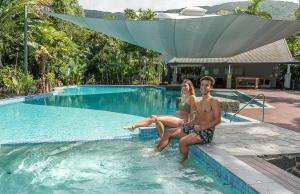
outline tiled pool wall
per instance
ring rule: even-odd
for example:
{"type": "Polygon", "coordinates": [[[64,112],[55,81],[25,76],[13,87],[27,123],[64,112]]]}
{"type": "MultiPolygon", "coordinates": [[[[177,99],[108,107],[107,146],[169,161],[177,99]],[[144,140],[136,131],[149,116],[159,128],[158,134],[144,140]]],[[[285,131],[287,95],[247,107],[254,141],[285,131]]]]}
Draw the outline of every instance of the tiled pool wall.
{"type": "Polygon", "coordinates": [[[258,194],[258,192],[256,191],[242,180],[227,169],[224,167],[218,162],[211,157],[206,153],[200,149],[196,145],[192,145],[190,146],[189,147],[189,152],[190,156],[196,158],[197,161],[208,169],[216,176],[222,179],[234,189],[236,193],[249,194],[258,194]]]}
{"type": "MultiPolygon", "coordinates": [[[[259,193],[254,190],[254,189],[232,173],[215,160],[195,145],[191,145],[190,147],[189,145],[189,152],[190,156],[195,158],[199,163],[207,168],[216,176],[220,178],[233,188],[235,189],[235,193],[251,194],[255,194],[259,193]]],[[[146,128],[139,129],[139,137],[144,140],[156,138],[159,136],[155,127],[144,127],[146,128]]]]}
{"type": "Polygon", "coordinates": [[[68,140],[62,139],[42,139],[36,140],[20,141],[16,142],[16,141],[1,143],[1,140],[0,143],[0,149],[1,147],[10,146],[21,146],[26,145],[45,144],[52,144],[69,143],[73,143],[82,142],[80,143],[89,142],[105,141],[122,140],[139,139],[139,135],[137,134],[129,134],[131,135],[115,136],[108,136],[98,137],[91,139],[72,139],[68,140]]]}

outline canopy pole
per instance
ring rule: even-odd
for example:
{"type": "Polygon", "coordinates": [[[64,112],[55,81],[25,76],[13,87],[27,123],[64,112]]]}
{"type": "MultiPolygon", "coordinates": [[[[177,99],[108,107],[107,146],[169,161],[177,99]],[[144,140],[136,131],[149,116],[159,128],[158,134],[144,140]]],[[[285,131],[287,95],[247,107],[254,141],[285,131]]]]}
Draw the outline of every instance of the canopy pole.
{"type": "Polygon", "coordinates": [[[231,66],[229,63],[228,65],[227,80],[226,88],[231,89],[232,75],[231,70],[231,66]]]}
{"type": "Polygon", "coordinates": [[[288,64],[287,69],[287,71],[284,78],[284,85],[285,89],[290,89],[291,77],[291,73],[290,66],[292,65],[288,64]]]}
{"type": "Polygon", "coordinates": [[[172,83],[173,84],[177,84],[177,67],[175,64],[173,67],[174,69],[173,70],[172,83]]]}

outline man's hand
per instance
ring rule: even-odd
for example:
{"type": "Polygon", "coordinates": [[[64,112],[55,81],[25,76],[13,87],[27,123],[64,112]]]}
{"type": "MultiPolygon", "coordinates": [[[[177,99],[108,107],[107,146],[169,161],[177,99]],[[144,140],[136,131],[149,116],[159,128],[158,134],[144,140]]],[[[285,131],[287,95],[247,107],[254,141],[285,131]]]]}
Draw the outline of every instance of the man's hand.
{"type": "Polygon", "coordinates": [[[204,129],[203,128],[201,125],[195,125],[194,128],[196,132],[198,132],[204,129]]]}

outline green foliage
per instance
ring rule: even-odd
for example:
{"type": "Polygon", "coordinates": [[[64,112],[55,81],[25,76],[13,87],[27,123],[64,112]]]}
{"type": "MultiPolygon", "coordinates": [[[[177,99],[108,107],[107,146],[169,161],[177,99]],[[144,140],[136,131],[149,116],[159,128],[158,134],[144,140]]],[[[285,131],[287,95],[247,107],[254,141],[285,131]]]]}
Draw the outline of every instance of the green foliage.
{"type": "Polygon", "coordinates": [[[34,83],[33,76],[31,75],[26,75],[22,74],[19,81],[20,85],[20,89],[22,94],[24,95],[28,95],[33,94],[36,92],[35,81],[34,83]]]}
{"type": "Polygon", "coordinates": [[[3,66],[5,67],[0,67],[0,84],[1,92],[9,94],[10,96],[19,95],[26,95],[31,94],[35,92],[35,86],[33,78],[31,75],[27,75],[27,76],[23,74],[21,69],[17,68],[15,67],[17,66],[3,66]]]}
{"type": "MultiPolygon", "coordinates": [[[[123,42],[99,33],[93,32],[72,24],[50,17],[41,14],[40,7],[42,5],[48,6],[53,12],[80,16],[84,15],[83,9],[78,5],[78,0],[41,0],[13,1],[0,1],[0,20],[6,28],[0,31],[0,79],[1,93],[5,93],[11,95],[31,94],[34,92],[47,92],[53,88],[57,82],[61,82],[66,85],[73,84],[81,84],[84,82],[91,84],[99,83],[104,84],[132,84],[136,79],[139,84],[157,83],[157,73],[153,62],[159,55],[159,53],[123,42]],[[28,26],[29,60],[29,70],[32,75],[27,76],[22,73],[23,63],[23,39],[24,7],[25,2],[28,6],[28,26]],[[34,83],[36,83],[38,90],[34,91],[34,83]]],[[[149,20],[154,18],[155,14],[152,10],[126,10],[127,18],[138,20],[149,20]]],[[[106,14],[105,19],[117,19],[112,15],[106,14]]]]}
{"type": "MultiPolygon", "coordinates": [[[[300,36],[298,33],[298,35],[290,37],[287,40],[288,46],[290,50],[292,55],[295,59],[300,60],[300,36]]],[[[300,69],[300,65],[292,65],[291,67],[292,79],[294,79],[295,80],[297,85],[299,85],[298,87],[300,87],[300,69]]],[[[287,67],[283,68],[286,69],[286,68],[287,67]]]]}
{"type": "Polygon", "coordinates": [[[298,5],[296,9],[294,11],[294,15],[296,20],[299,20],[300,18],[300,6],[298,5]]]}
{"type": "Polygon", "coordinates": [[[52,90],[55,84],[55,74],[52,72],[50,72],[46,74],[46,78],[50,88],[50,90],[52,90]]]}
{"type": "Polygon", "coordinates": [[[254,15],[261,18],[268,19],[272,19],[272,18],[271,14],[265,11],[262,11],[260,8],[260,4],[266,0],[249,0],[249,3],[246,9],[242,9],[238,7],[235,7],[231,12],[229,11],[226,12],[226,10],[221,10],[217,13],[224,15],[231,14],[229,13],[238,14],[245,14],[254,15]]]}
{"type": "Polygon", "coordinates": [[[89,84],[96,84],[97,83],[95,78],[94,75],[92,75],[87,79],[86,83],[89,84]]]}
{"type": "MultiPolygon", "coordinates": [[[[260,4],[260,10],[264,12],[270,13],[273,19],[284,20],[294,20],[294,16],[293,13],[297,6],[298,6],[296,3],[283,1],[274,1],[266,0],[260,4]]],[[[209,14],[213,14],[217,13],[222,10],[232,11],[236,8],[240,8],[238,9],[243,10],[247,9],[248,5],[251,2],[244,1],[242,2],[232,2],[224,3],[222,4],[209,7],[206,7],[208,15],[209,14]]]]}

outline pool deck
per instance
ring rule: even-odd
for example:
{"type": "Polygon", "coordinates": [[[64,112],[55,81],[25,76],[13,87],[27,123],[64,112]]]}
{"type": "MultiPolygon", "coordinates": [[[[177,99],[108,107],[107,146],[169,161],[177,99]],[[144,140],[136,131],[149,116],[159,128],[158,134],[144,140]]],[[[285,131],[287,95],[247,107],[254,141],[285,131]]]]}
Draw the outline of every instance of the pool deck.
{"type": "MultiPolygon", "coordinates": [[[[237,89],[251,96],[254,96],[261,93],[265,94],[267,103],[275,108],[265,108],[265,122],[269,123],[298,132],[300,132],[300,91],[284,90],[279,90],[257,89],[258,90],[250,89],[237,89]]],[[[261,109],[257,108],[253,108],[249,109],[244,109],[240,114],[257,120],[261,120],[261,109]]]]}
{"type": "Polygon", "coordinates": [[[244,123],[223,123],[217,126],[216,129],[213,142],[207,145],[199,145],[199,148],[207,153],[214,159],[260,193],[300,193],[300,179],[276,167],[263,162],[258,159],[257,156],[269,155],[288,154],[300,153],[300,133],[270,124],[257,122],[258,123],[252,123],[246,122],[244,123]]]}
{"type": "Polygon", "coordinates": [[[225,150],[229,153],[233,155],[268,155],[285,154],[300,153],[300,133],[270,124],[266,123],[225,123],[217,126],[214,137],[213,145],[217,147],[225,150]]]}

